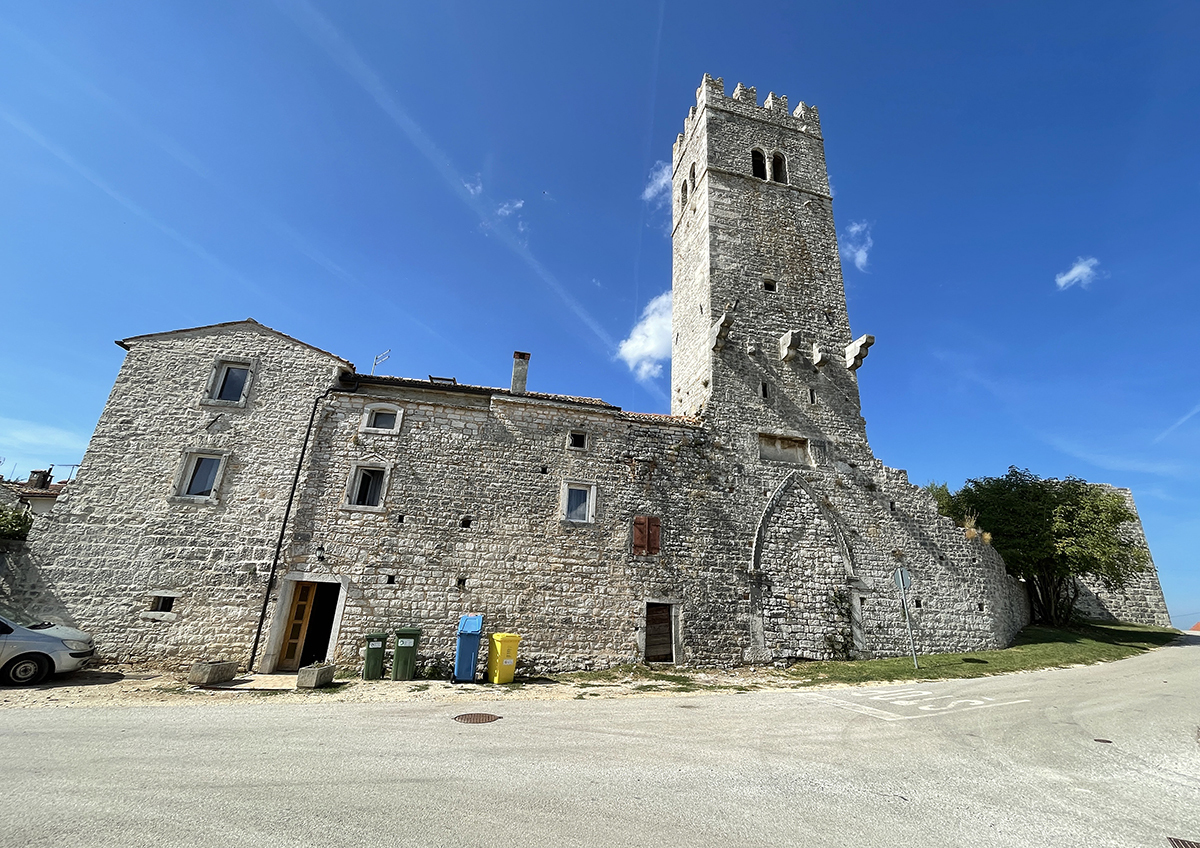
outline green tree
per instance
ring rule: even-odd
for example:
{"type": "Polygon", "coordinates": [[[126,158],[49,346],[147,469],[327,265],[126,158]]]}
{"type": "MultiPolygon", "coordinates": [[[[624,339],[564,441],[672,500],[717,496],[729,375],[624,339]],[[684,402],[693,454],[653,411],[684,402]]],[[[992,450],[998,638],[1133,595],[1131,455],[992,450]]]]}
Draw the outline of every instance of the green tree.
{"type": "Polygon", "coordinates": [[[25,540],[33,523],[33,516],[19,507],[11,507],[0,506],[0,539],[17,540],[25,540]]]}
{"type": "Polygon", "coordinates": [[[1137,518],[1117,492],[1073,477],[1065,480],[1043,479],[1025,469],[1010,468],[1006,476],[968,480],[950,499],[949,515],[961,521],[968,515],[975,515],[980,526],[992,531],[994,546],[1003,557],[1009,573],[1025,579],[1029,587],[1034,621],[1062,627],[1070,621],[1078,595],[1077,577],[1097,579],[1110,588],[1121,588],[1131,576],[1144,571],[1150,559],[1146,549],[1128,539],[1123,526],[1137,518]]]}

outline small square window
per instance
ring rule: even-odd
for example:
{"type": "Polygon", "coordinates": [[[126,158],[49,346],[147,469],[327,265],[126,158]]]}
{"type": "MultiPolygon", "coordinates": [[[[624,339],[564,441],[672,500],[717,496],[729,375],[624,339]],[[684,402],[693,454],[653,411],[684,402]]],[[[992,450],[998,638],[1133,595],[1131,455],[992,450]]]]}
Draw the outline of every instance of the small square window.
{"type": "Polygon", "coordinates": [[[390,430],[395,426],[397,414],[394,411],[372,410],[369,425],[372,429],[385,429],[390,430]]]}
{"type": "Polygon", "coordinates": [[[397,434],[402,420],[402,412],[400,408],[392,405],[377,404],[369,406],[364,410],[360,428],[363,431],[380,433],[397,434]]]}
{"type": "Polygon", "coordinates": [[[154,612],[171,612],[176,598],[172,596],[152,596],[149,611],[154,612]]]}
{"type": "Polygon", "coordinates": [[[194,501],[215,500],[224,471],[224,455],[220,453],[198,453],[186,454],[176,483],[175,496],[182,499],[194,501]]]}
{"type": "Polygon", "coordinates": [[[568,448],[576,450],[585,450],[587,446],[587,435],[583,432],[571,432],[568,436],[568,448]]]}
{"type": "Polygon", "coordinates": [[[253,368],[248,360],[236,360],[234,361],[219,361],[214,365],[204,403],[228,406],[243,404],[249,391],[253,368]]]}
{"type": "Polygon", "coordinates": [[[765,381],[760,381],[760,397],[764,400],[771,400],[771,388],[769,383],[765,381]]]}
{"type": "Polygon", "coordinates": [[[595,499],[595,485],[568,483],[565,488],[562,506],[565,521],[588,523],[594,521],[595,499]]]}
{"type": "Polygon", "coordinates": [[[211,497],[221,460],[217,457],[210,457],[202,456],[196,458],[184,495],[191,497],[211,497]]]}
{"type": "Polygon", "coordinates": [[[362,507],[377,507],[381,505],[386,474],[386,469],[378,467],[357,467],[354,471],[348,493],[348,505],[362,507]]]}
{"type": "Polygon", "coordinates": [[[217,396],[218,400],[237,402],[241,400],[248,380],[249,372],[248,367],[232,366],[225,366],[217,396]]]}
{"type": "Polygon", "coordinates": [[[763,290],[767,292],[773,293],[778,290],[778,285],[775,280],[765,279],[763,282],[763,290]]]}

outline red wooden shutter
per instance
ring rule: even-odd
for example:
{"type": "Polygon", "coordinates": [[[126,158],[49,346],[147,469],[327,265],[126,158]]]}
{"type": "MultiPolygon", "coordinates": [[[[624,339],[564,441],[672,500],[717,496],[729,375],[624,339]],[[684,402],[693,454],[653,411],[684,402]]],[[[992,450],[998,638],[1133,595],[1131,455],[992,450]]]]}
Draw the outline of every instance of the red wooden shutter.
{"type": "Polygon", "coordinates": [[[646,517],[647,525],[646,553],[653,555],[658,554],[660,549],[660,519],[656,516],[646,517]]]}
{"type": "Polygon", "coordinates": [[[644,555],[647,551],[647,516],[635,516],[633,523],[633,553],[639,555],[644,555]]]}

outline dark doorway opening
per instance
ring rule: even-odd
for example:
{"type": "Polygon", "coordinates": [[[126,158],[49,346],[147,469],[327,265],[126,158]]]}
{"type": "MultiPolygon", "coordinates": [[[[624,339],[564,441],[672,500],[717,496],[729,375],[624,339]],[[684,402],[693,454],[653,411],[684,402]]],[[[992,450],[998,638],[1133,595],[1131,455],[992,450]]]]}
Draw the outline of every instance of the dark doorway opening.
{"type": "Polygon", "coordinates": [[[327,655],[340,591],[340,584],[327,582],[296,582],[292,605],[278,665],[278,671],[294,671],[303,666],[325,660],[327,655]]]}
{"type": "Polygon", "coordinates": [[[663,603],[646,603],[646,614],[645,658],[647,662],[674,662],[674,643],[672,605],[663,603]]]}

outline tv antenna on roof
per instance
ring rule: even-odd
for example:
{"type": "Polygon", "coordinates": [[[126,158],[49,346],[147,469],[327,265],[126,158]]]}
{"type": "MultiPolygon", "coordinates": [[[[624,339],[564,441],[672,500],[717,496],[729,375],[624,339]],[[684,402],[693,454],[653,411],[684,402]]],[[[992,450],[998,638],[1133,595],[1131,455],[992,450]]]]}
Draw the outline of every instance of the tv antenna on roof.
{"type": "Polygon", "coordinates": [[[376,367],[386,361],[390,358],[390,349],[388,349],[374,357],[373,363],[371,371],[371,375],[374,375],[376,367]]]}

